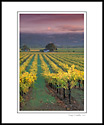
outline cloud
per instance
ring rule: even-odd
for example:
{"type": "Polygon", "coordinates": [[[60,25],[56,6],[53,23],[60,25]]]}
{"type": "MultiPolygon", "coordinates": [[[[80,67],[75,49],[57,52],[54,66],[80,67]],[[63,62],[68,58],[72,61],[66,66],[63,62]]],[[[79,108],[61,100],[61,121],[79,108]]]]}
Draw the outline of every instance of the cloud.
{"type": "Polygon", "coordinates": [[[59,30],[66,32],[84,32],[84,27],[83,26],[79,26],[75,25],[77,26],[71,25],[65,25],[63,26],[58,26],[59,30]]]}
{"type": "Polygon", "coordinates": [[[29,33],[61,33],[74,32],[72,33],[77,32],[84,32],[84,27],[83,29],[84,21],[84,14],[20,14],[20,32],[29,33]]]}
{"type": "Polygon", "coordinates": [[[20,14],[20,21],[23,22],[27,22],[31,23],[29,22],[34,23],[44,23],[47,22],[45,23],[50,22],[55,22],[59,21],[57,22],[66,21],[83,21],[84,19],[84,14],[20,14]]]}

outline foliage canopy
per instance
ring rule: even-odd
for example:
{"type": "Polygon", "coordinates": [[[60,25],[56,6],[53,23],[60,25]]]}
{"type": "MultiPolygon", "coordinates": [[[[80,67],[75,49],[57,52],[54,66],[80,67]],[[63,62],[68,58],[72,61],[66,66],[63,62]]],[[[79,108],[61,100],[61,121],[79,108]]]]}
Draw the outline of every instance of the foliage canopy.
{"type": "Polygon", "coordinates": [[[47,44],[45,48],[51,51],[57,50],[57,47],[52,43],[48,43],[50,44],[47,44]]]}

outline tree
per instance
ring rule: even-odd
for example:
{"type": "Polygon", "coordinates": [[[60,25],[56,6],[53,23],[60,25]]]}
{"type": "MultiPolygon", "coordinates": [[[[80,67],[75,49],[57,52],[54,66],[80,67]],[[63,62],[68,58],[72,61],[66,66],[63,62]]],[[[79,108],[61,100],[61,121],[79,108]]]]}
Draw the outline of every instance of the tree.
{"type": "Polygon", "coordinates": [[[30,51],[30,48],[25,45],[24,44],[21,48],[22,51],[30,51]]]}
{"type": "Polygon", "coordinates": [[[57,50],[56,46],[52,43],[48,43],[50,44],[47,44],[45,48],[51,51],[57,50]]]}

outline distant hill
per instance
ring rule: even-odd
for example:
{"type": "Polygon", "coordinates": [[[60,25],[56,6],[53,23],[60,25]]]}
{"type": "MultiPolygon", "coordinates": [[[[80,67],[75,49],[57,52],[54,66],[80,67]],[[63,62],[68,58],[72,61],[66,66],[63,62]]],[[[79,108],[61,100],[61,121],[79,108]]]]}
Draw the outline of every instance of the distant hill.
{"type": "Polygon", "coordinates": [[[69,35],[69,33],[65,34],[34,34],[24,33],[20,33],[20,47],[24,45],[24,44],[31,48],[44,48],[47,44],[51,42],[53,43],[59,48],[64,47],[62,48],[66,47],[64,48],[73,47],[83,47],[84,45],[84,35],[83,33],[79,34],[74,34],[70,33],[69,35]]]}

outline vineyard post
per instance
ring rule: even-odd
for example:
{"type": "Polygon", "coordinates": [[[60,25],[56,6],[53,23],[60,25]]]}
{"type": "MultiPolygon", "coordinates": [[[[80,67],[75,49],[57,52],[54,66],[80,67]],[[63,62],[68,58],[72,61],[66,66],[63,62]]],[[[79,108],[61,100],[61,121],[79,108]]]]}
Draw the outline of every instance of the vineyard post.
{"type": "Polygon", "coordinates": [[[53,85],[53,89],[55,89],[54,84],[53,85]]]}
{"type": "Polygon", "coordinates": [[[82,81],[83,87],[84,89],[84,80],[82,81]]]}
{"type": "Polygon", "coordinates": [[[52,82],[51,84],[51,89],[52,87],[52,82]]]}
{"type": "Polygon", "coordinates": [[[65,88],[63,88],[63,97],[65,100],[65,88]]]}
{"type": "Polygon", "coordinates": [[[54,85],[52,83],[52,87],[54,90],[54,85]]]}
{"type": "Polygon", "coordinates": [[[57,86],[55,82],[55,90],[56,92],[57,88],[56,86],[57,86]]]}
{"type": "MultiPolygon", "coordinates": [[[[58,92],[58,88],[57,89],[57,94],[58,92]]],[[[56,86],[58,87],[58,85],[56,86]]]]}
{"type": "Polygon", "coordinates": [[[69,95],[69,104],[71,104],[71,92],[70,85],[70,81],[68,79],[68,83],[69,95]]]}
{"type": "Polygon", "coordinates": [[[78,80],[79,86],[80,89],[80,84],[81,80],[78,80]]]}
{"type": "Polygon", "coordinates": [[[50,87],[52,88],[52,83],[50,83],[50,87]]]}
{"type": "Polygon", "coordinates": [[[61,94],[61,89],[60,86],[62,85],[59,85],[59,94],[61,94]]]}

